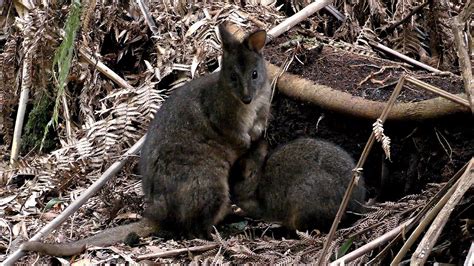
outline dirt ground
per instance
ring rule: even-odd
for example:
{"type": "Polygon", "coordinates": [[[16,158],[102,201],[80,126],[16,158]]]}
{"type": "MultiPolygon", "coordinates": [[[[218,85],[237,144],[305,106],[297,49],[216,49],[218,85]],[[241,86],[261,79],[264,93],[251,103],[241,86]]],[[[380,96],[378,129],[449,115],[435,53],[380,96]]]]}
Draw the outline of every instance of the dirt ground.
{"type": "MultiPolygon", "coordinates": [[[[463,86],[462,79],[458,76],[435,76],[431,73],[402,64],[404,62],[394,62],[366,55],[360,55],[356,53],[334,48],[328,45],[320,46],[314,49],[304,49],[305,46],[312,47],[303,43],[295,54],[297,58],[291,64],[288,72],[330,87],[372,100],[379,101],[386,101],[390,96],[400,76],[408,70],[412,76],[434,86],[455,94],[463,92],[463,86]]],[[[294,51],[288,51],[287,45],[281,45],[296,38],[295,33],[290,31],[272,42],[266,49],[267,60],[276,65],[282,65],[290,54],[294,51]]],[[[423,90],[405,86],[397,100],[403,102],[420,101],[438,96],[423,90]]]]}

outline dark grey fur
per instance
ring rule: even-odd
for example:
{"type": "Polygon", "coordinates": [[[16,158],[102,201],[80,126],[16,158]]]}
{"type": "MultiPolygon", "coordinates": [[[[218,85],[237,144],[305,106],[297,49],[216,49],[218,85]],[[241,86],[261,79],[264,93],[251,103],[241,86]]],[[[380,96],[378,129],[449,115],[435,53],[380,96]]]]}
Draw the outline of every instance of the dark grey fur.
{"type": "Polygon", "coordinates": [[[241,44],[223,27],[219,27],[224,51],[221,72],[192,81],[177,90],[162,106],[151,124],[142,152],[140,165],[143,177],[142,181],[144,193],[149,205],[147,217],[157,222],[162,229],[179,233],[189,237],[207,235],[212,226],[219,222],[227,213],[230,206],[228,180],[229,170],[234,163],[250,146],[252,141],[260,137],[266,125],[269,112],[271,92],[261,51],[265,42],[265,31],[258,31],[249,35],[241,44]]]}
{"type": "MultiPolygon", "coordinates": [[[[241,207],[248,216],[272,222],[280,222],[288,228],[301,230],[312,229],[316,228],[325,231],[329,229],[336,214],[352,175],[352,171],[355,166],[354,162],[350,155],[341,148],[331,143],[325,141],[307,138],[302,138],[290,142],[278,148],[266,160],[267,152],[266,143],[262,141],[253,148],[235,164],[231,178],[231,193],[233,202],[241,207]]],[[[347,209],[351,211],[360,211],[365,198],[364,182],[361,178],[359,185],[355,187],[347,209]]]]}

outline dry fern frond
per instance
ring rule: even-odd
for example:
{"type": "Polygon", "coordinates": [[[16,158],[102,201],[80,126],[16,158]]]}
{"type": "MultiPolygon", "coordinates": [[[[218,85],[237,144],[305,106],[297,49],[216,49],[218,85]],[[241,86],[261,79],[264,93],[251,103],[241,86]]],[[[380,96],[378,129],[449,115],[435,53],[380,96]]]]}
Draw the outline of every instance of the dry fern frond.
{"type": "Polygon", "coordinates": [[[214,241],[210,241],[205,239],[201,239],[197,238],[198,239],[194,239],[190,242],[195,246],[206,245],[215,244],[215,242],[214,241]]]}
{"type": "Polygon", "coordinates": [[[372,23],[370,19],[367,19],[359,33],[359,34],[356,39],[355,43],[361,45],[365,45],[363,46],[368,48],[366,49],[371,49],[371,46],[366,42],[369,41],[378,41],[378,37],[376,33],[372,30],[372,23]]]}
{"type": "Polygon", "coordinates": [[[291,265],[297,263],[293,257],[291,255],[285,254],[286,255],[279,259],[274,262],[275,265],[291,265]]]}
{"type": "Polygon", "coordinates": [[[90,1],[84,2],[84,6],[81,20],[82,22],[82,38],[85,45],[86,46],[88,46],[89,42],[89,36],[90,22],[92,17],[93,17],[97,2],[96,0],[92,0],[90,1]]]}
{"type": "Polygon", "coordinates": [[[347,42],[349,43],[353,43],[356,39],[359,34],[360,34],[361,29],[358,23],[357,24],[357,19],[353,17],[352,13],[349,13],[345,12],[346,17],[342,25],[336,31],[334,35],[334,39],[338,40],[342,40],[347,42]]]}
{"type": "Polygon", "coordinates": [[[224,240],[216,228],[214,227],[215,234],[211,234],[212,237],[214,241],[215,242],[220,245],[220,247],[226,250],[229,248],[229,241],[224,240]]]}
{"type": "Polygon", "coordinates": [[[382,121],[380,119],[376,119],[378,120],[373,124],[373,129],[375,136],[376,140],[382,144],[382,149],[383,149],[386,156],[386,158],[390,160],[390,138],[384,134],[384,130],[382,121]]]}
{"type": "Polygon", "coordinates": [[[447,1],[435,0],[429,2],[429,9],[426,9],[424,16],[426,25],[424,27],[429,37],[429,45],[432,59],[438,59],[437,65],[440,65],[440,69],[452,70],[457,68],[455,63],[457,59],[454,42],[454,37],[450,25],[450,14],[451,10],[447,1]]]}
{"type": "Polygon", "coordinates": [[[201,258],[205,258],[214,257],[216,255],[220,248],[215,248],[210,250],[209,250],[201,254],[200,255],[201,258]]]}
{"type": "Polygon", "coordinates": [[[10,146],[12,141],[14,126],[12,114],[13,114],[13,108],[16,104],[18,102],[19,94],[15,92],[16,88],[15,75],[18,67],[16,59],[16,52],[18,48],[18,38],[14,36],[10,36],[10,39],[4,44],[3,51],[0,55],[0,133],[3,137],[3,140],[6,146],[10,146]]]}
{"type": "Polygon", "coordinates": [[[387,20],[387,10],[385,6],[384,5],[383,1],[377,0],[367,0],[370,12],[371,18],[376,21],[377,24],[381,24],[387,20]]]}
{"type": "MultiPolygon", "coordinates": [[[[152,116],[163,100],[158,91],[154,89],[155,83],[150,82],[137,89],[121,91],[120,95],[112,94],[105,98],[104,102],[115,100],[116,109],[113,105],[103,111],[107,118],[87,125],[83,128],[82,137],[66,146],[53,152],[48,156],[41,157],[31,160],[25,159],[21,161],[15,170],[6,173],[9,179],[15,178],[18,173],[27,171],[37,173],[33,183],[27,184],[29,188],[34,189],[41,195],[48,191],[58,188],[64,189],[73,182],[77,182],[87,174],[99,171],[105,166],[104,162],[112,163],[115,159],[116,154],[120,154],[125,148],[132,145],[140,135],[144,135],[145,129],[135,125],[148,124],[152,116]],[[145,100],[144,95],[150,95],[145,100]]],[[[30,189],[24,189],[19,196],[27,199],[30,195],[30,189]]]]}
{"type": "Polygon", "coordinates": [[[243,245],[237,244],[236,244],[229,249],[232,255],[230,256],[240,261],[249,261],[261,263],[272,261],[276,258],[274,255],[262,254],[258,254],[252,251],[247,247],[243,245]]]}
{"type": "Polygon", "coordinates": [[[396,22],[401,20],[407,16],[414,8],[417,1],[413,0],[400,0],[396,2],[395,10],[392,17],[392,21],[396,22]]]}
{"type": "Polygon", "coordinates": [[[415,29],[414,26],[405,24],[400,32],[398,32],[398,36],[392,39],[394,49],[398,51],[403,54],[407,55],[411,57],[417,57],[421,53],[425,54],[429,53],[425,50],[415,29]]]}
{"type": "Polygon", "coordinates": [[[321,244],[320,241],[318,241],[316,237],[312,236],[306,232],[302,232],[297,230],[296,233],[298,236],[303,242],[303,243],[308,245],[315,244],[321,244]]]}

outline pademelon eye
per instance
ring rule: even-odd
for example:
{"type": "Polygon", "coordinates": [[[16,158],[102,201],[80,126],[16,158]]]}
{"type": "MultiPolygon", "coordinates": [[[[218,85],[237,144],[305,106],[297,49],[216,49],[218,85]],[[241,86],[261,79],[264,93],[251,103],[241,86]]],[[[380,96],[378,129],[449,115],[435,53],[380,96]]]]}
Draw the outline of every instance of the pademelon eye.
{"type": "Polygon", "coordinates": [[[252,79],[256,79],[258,76],[258,74],[256,70],[255,69],[252,73],[252,79]]]}

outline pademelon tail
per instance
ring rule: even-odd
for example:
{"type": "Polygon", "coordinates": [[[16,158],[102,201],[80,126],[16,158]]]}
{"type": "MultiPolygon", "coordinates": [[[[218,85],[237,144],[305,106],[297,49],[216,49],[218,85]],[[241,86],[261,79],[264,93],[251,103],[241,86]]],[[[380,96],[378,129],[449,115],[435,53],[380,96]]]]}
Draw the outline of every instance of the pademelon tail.
{"type": "Polygon", "coordinates": [[[129,233],[135,233],[141,237],[145,237],[155,232],[158,228],[154,224],[147,219],[143,219],[137,222],[108,229],[90,237],[73,242],[66,243],[50,244],[37,241],[31,241],[22,244],[21,249],[27,251],[33,251],[48,255],[60,257],[76,255],[84,251],[87,246],[109,246],[125,240],[129,233]]]}

